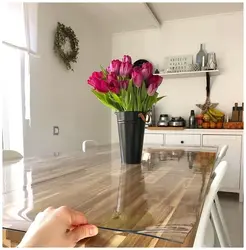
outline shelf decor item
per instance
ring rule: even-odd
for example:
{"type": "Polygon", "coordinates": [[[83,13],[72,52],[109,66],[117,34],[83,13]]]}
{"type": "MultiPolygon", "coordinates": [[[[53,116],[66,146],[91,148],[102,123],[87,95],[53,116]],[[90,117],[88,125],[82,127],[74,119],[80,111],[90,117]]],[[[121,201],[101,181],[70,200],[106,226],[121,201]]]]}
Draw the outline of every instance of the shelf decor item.
{"type": "Polygon", "coordinates": [[[76,63],[77,61],[78,56],[79,52],[79,41],[76,36],[74,31],[73,31],[71,27],[68,27],[63,24],[59,22],[58,22],[55,34],[54,45],[54,51],[60,58],[64,63],[67,69],[70,70],[74,71],[72,68],[71,63],[76,63]]]}
{"type": "Polygon", "coordinates": [[[186,71],[189,72],[190,72],[194,70],[193,64],[188,64],[186,67],[186,71]]]}
{"type": "Polygon", "coordinates": [[[92,73],[88,80],[88,84],[93,87],[92,92],[104,105],[116,111],[118,126],[119,139],[121,155],[121,160],[123,164],[140,164],[141,162],[146,116],[154,104],[161,100],[164,96],[159,97],[157,90],[163,79],[160,75],[153,75],[153,65],[148,62],[141,65],[133,67],[131,57],[125,55],[122,60],[112,60],[109,66],[105,69],[101,66],[101,71],[92,73]]]}
{"type": "Polygon", "coordinates": [[[175,56],[169,57],[167,58],[168,62],[168,67],[167,65],[168,70],[166,70],[170,73],[177,72],[183,72],[187,71],[187,66],[191,64],[192,64],[192,55],[182,55],[180,56],[175,56]]]}
{"type": "Polygon", "coordinates": [[[203,44],[200,44],[200,49],[196,56],[196,63],[200,65],[200,68],[204,67],[207,63],[207,55],[203,47],[203,44]]]}
{"type": "Polygon", "coordinates": [[[216,54],[212,52],[207,54],[209,55],[208,56],[207,69],[212,70],[218,69],[217,68],[216,54]]]}
{"type": "Polygon", "coordinates": [[[197,63],[193,64],[192,63],[193,71],[200,71],[201,69],[200,65],[197,63]]]}

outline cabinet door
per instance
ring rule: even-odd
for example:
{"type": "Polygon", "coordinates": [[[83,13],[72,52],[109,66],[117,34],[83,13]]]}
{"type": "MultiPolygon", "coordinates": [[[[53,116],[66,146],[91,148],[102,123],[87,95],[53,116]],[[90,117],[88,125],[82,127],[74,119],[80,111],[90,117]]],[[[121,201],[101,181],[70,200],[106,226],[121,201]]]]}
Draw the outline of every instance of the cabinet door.
{"type": "Polygon", "coordinates": [[[226,155],[223,160],[226,160],[228,163],[228,168],[224,178],[221,185],[221,190],[228,191],[239,190],[240,186],[240,172],[241,166],[242,138],[241,136],[219,135],[203,135],[203,146],[219,146],[219,150],[223,145],[228,145],[229,147],[226,155]]]}
{"type": "Polygon", "coordinates": [[[146,133],[144,136],[144,144],[152,144],[163,145],[164,140],[163,139],[164,135],[163,137],[163,134],[150,134],[146,133]]]}

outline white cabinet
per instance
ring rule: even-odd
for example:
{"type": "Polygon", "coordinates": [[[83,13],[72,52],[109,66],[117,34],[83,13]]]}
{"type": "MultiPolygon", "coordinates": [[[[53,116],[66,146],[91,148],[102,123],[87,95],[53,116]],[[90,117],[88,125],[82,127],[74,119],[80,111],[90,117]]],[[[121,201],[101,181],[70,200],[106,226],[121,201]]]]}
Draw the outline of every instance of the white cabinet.
{"type": "Polygon", "coordinates": [[[145,135],[144,144],[150,144],[168,146],[184,146],[188,147],[213,146],[219,146],[228,145],[229,147],[226,155],[224,159],[228,162],[228,169],[221,186],[220,191],[238,193],[239,195],[239,201],[242,202],[243,200],[243,132],[242,130],[210,129],[185,129],[182,131],[157,131],[146,131],[145,135]]]}
{"type": "Polygon", "coordinates": [[[221,185],[221,191],[236,191],[240,189],[241,164],[242,152],[242,136],[238,135],[203,135],[203,139],[202,142],[203,146],[219,146],[228,145],[229,147],[226,155],[224,159],[222,159],[228,161],[228,169],[224,178],[221,185]]]}
{"type": "Polygon", "coordinates": [[[153,134],[145,133],[144,140],[144,144],[152,144],[163,145],[164,140],[163,139],[164,135],[162,134],[153,134]]]}
{"type": "Polygon", "coordinates": [[[166,145],[175,146],[200,146],[201,144],[201,137],[200,135],[178,134],[166,134],[165,143],[166,145]]]}

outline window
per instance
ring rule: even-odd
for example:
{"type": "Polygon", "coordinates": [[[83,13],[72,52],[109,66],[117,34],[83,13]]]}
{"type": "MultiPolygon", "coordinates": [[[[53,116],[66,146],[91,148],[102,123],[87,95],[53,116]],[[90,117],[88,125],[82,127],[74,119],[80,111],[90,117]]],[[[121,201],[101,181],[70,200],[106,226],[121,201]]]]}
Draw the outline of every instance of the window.
{"type": "Polygon", "coordinates": [[[3,141],[3,149],[8,149],[15,150],[23,154],[24,152],[24,146],[23,146],[25,126],[30,122],[30,63],[29,65],[30,56],[36,56],[36,41],[37,7],[37,3],[6,2],[4,6],[3,19],[5,24],[4,28],[1,46],[2,47],[1,62],[2,66],[1,70],[2,100],[3,113],[2,111],[3,121],[2,135],[3,141]]]}

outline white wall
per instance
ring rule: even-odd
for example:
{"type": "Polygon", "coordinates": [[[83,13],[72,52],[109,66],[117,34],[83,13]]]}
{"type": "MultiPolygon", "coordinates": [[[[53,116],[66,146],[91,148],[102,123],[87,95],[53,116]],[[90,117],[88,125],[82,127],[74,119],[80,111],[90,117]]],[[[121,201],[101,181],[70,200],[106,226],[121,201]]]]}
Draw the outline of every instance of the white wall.
{"type": "MultiPolygon", "coordinates": [[[[165,22],[161,29],[129,32],[116,34],[113,37],[112,54],[112,58],[120,58],[125,54],[132,55],[134,61],[138,59],[145,59],[149,60],[155,65],[159,65],[160,69],[164,67],[164,58],[168,56],[179,55],[192,54],[195,61],[195,56],[199,49],[200,43],[205,43],[207,52],[215,52],[217,57],[218,66],[220,70],[220,75],[211,79],[212,88],[211,93],[211,101],[219,103],[218,109],[230,114],[235,102],[239,102],[239,105],[243,100],[243,12],[237,12],[229,14],[223,14],[165,22]]],[[[188,119],[191,108],[198,112],[200,111],[194,104],[205,102],[206,94],[206,83],[205,78],[184,78],[180,79],[164,79],[159,91],[161,95],[168,95],[157,106],[158,118],[160,113],[167,113],[172,116],[181,116],[188,119]]],[[[117,127],[115,115],[112,113],[112,130],[111,134],[112,138],[112,143],[118,141],[117,127]]]]}
{"type": "Polygon", "coordinates": [[[67,152],[81,149],[81,142],[86,139],[95,139],[100,143],[109,143],[111,139],[110,129],[111,123],[111,111],[100,103],[90,91],[90,88],[87,83],[87,79],[92,72],[99,69],[100,64],[106,66],[109,64],[111,55],[111,34],[107,34],[106,30],[101,31],[101,27],[96,23],[76,4],[54,4],[40,3],[38,10],[38,51],[41,56],[40,60],[32,58],[31,63],[31,128],[27,128],[25,139],[25,155],[38,155],[49,154],[55,152],[67,152]],[[65,67],[54,54],[53,50],[54,32],[58,21],[72,27],[78,37],[80,50],[79,53],[78,63],[73,65],[75,72],[67,71],[65,67]],[[53,136],[53,125],[60,127],[60,136],[53,136]]]}

